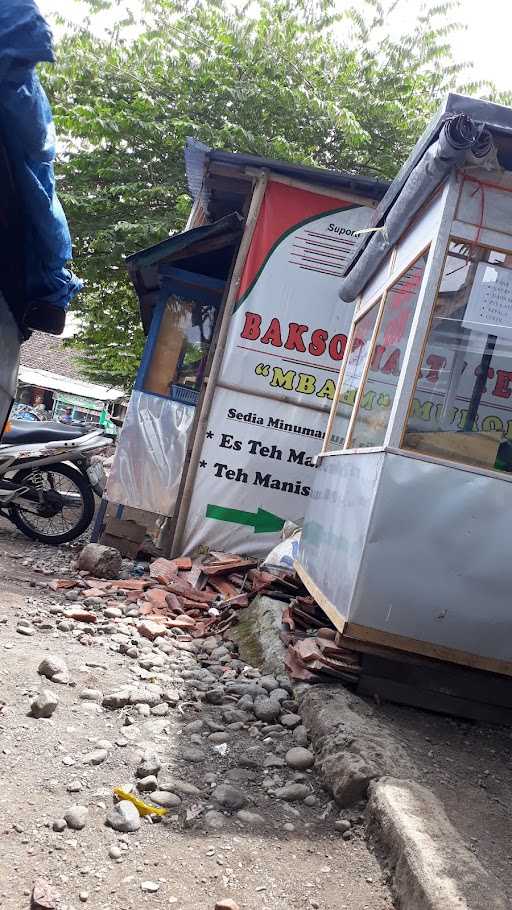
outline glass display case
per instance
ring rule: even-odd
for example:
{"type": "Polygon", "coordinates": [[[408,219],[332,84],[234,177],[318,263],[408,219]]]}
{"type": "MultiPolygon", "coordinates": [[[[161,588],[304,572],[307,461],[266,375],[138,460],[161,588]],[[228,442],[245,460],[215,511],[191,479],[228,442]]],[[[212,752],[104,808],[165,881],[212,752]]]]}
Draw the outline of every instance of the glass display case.
{"type": "Polygon", "coordinates": [[[512,675],[512,624],[508,594],[512,578],[509,555],[509,512],[512,506],[512,164],[509,151],[512,134],[512,110],[451,95],[443,112],[422,138],[379,208],[374,239],[367,237],[346,272],[340,295],[346,300],[358,289],[354,318],[308,505],[297,571],[348,642],[355,639],[512,675]],[[474,142],[433,182],[439,145],[459,116],[474,128],[474,142]]]}

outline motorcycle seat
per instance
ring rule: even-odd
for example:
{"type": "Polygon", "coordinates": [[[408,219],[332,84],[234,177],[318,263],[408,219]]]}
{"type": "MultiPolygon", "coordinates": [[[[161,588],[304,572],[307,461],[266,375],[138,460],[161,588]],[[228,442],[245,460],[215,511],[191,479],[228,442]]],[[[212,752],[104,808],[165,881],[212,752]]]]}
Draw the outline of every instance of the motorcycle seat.
{"type": "Polygon", "coordinates": [[[1,437],[1,444],[20,445],[26,445],[75,440],[90,432],[90,428],[68,426],[55,421],[44,421],[35,423],[27,421],[13,419],[9,421],[10,427],[1,437]]]}

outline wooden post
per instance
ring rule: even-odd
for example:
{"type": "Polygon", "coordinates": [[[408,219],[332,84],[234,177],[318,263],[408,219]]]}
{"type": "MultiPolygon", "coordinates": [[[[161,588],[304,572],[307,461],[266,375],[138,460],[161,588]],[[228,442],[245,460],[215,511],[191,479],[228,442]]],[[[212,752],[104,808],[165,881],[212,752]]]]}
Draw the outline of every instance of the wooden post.
{"type": "Polygon", "coordinates": [[[188,467],[177,507],[177,519],[174,531],[171,554],[174,558],[181,553],[184,533],[206,429],[225,350],[233,308],[237,299],[243,270],[257,222],[268,181],[268,171],[262,170],[258,177],[254,190],[226,301],[210,371],[205,380],[206,387],[196,429],[188,467]]]}

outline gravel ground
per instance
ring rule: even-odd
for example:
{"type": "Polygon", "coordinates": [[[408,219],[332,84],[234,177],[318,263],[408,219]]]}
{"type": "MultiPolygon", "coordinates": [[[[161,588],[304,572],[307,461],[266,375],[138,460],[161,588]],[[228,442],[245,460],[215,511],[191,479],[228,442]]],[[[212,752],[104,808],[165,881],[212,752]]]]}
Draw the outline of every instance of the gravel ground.
{"type": "MultiPolygon", "coordinates": [[[[224,694],[221,706],[203,702],[204,690],[215,688],[209,676],[216,657],[175,649],[169,654],[135,636],[137,650],[132,658],[121,652],[127,645],[115,622],[105,622],[97,605],[98,626],[71,625],[67,631],[58,630],[66,600],[48,589],[49,579],[67,572],[72,548],[51,549],[30,543],[5,524],[0,524],[0,823],[3,837],[0,858],[0,906],[5,910],[29,908],[33,880],[43,876],[58,894],[57,910],[76,910],[83,905],[98,910],[173,907],[177,910],[213,910],[217,900],[230,896],[242,910],[312,908],[323,910],[391,910],[392,905],[379,865],[366,846],[359,808],[341,817],[311,768],[290,767],[289,748],[308,745],[303,732],[294,732],[279,723],[260,721],[252,714],[238,722],[225,714],[227,708],[241,710],[234,695],[224,694]],[[113,788],[131,789],[141,798],[151,802],[151,792],[136,793],[136,773],[145,755],[149,772],[156,755],[161,766],[156,775],[159,788],[179,795],[180,802],[159,823],[144,819],[135,833],[121,833],[104,825],[113,804],[113,788]],[[127,684],[138,693],[163,691],[151,713],[149,695],[142,705],[128,705],[115,711],[101,706],[101,697],[127,684]],[[38,675],[40,661],[49,655],[65,659],[71,683],[59,685],[38,675]],[[50,719],[30,717],[30,704],[43,687],[60,701],[50,719]],[[76,804],[87,808],[85,827],[77,831],[59,821],[76,804]],[[288,802],[278,796],[281,784],[297,785],[307,801],[288,802]],[[99,690],[95,701],[81,698],[84,689],[99,690]],[[198,788],[185,795],[183,783],[198,788]]],[[[258,671],[248,671],[237,678],[258,686],[258,671]]],[[[223,665],[236,668],[236,655],[228,652],[223,665]]],[[[281,715],[294,711],[284,698],[281,715]]],[[[299,764],[309,761],[303,752],[296,758],[299,764]]]]}

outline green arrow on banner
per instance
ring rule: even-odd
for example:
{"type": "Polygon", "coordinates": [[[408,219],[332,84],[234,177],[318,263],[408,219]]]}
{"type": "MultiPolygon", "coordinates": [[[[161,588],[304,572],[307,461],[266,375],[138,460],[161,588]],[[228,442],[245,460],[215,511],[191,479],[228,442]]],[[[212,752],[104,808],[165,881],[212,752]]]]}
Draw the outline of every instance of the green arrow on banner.
{"type": "Polygon", "coordinates": [[[216,520],[230,522],[243,525],[253,526],[255,533],[267,533],[281,531],[286,521],[271,513],[259,507],[256,513],[209,504],[206,511],[206,517],[216,520]]]}

